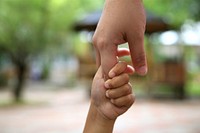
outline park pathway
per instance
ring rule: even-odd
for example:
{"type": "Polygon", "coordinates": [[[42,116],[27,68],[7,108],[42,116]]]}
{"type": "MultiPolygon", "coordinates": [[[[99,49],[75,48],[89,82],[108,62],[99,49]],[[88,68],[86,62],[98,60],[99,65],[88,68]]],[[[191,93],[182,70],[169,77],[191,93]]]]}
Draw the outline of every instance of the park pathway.
{"type": "MultiPolygon", "coordinates": [[[[25,93],[25,98],[28,102],[28,104],[22,105],[8,105],[0,106],[0,133],[81,133],[83,128],[87,113],[89,105],[89,101],[85,90],[80,88],[74,89],[45,90],[37,89],[39,90],[28,89],[25,93]]],[[[128,112],[118,118],[115,126],[114,133],[200,133],[200,100],[186,100],[182,101],[172,100],[163,100],[137,99],[134,105],[130,108],[128,112]]],[[[0,92],[0,101],[2,101],[9,97],[8,92],[0,92]]]]}

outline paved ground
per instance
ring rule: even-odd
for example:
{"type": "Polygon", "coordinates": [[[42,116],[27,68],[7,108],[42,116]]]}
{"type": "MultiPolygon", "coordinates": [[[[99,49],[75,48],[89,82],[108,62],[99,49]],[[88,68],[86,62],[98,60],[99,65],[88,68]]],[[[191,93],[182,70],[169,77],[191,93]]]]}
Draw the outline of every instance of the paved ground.
{"type": "MultiPolygon", "coordinates": [[[[84,89],[74,89],[68,90],[64,89],[47,91],[36,90],[31,89],[25,93],[25,98],[30,103],[26,105],[0,106],[0,133],[81,133],[83,128],[89,105],[89,101],[87,97],[84,89]]],[[[118,119],[113,133],[180,133],[200,133],[200,100],[171,101],[157,100],[147,100],[138,99],[132,108],[125,114],[118,119]]],[[[8,92],[0,92],[0,99],[1,103],[6,100],[9,100],[9,96],[8,92]]]]}

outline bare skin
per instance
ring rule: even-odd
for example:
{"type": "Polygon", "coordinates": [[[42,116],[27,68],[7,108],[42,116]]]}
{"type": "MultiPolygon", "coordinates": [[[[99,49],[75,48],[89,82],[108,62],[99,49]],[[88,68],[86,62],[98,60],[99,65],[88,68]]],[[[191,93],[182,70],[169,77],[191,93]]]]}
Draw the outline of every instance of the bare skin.
{"type": "Polygon", "coordinates": [[[129,47],[130,49],[133,66],[136,72],[141,75],[145,75],[147,72],[147,64],[145,52],[144,47],[144,35],[146,22],[145,18],[145,14],[142,2],[142,0],[105,0],[105,4],[104,9],[96,30],[93,39],[93,43],[95,47],[96,51],[96,58],[97,64],[98,66],[102,66],[103,73],[107,78],[108,80],[108,73],[113,66],[117,63],[117,46],[123,43],[128,42],[129,47]]]}
{"type": "MultiPolygon", "coordinates": [[[[134,96],[132,93],[132,87],[129,82],[129,75],[125,72],[127,72],[127,64],[124,62],[119,62],[110,70],[109,75],[110,79],[108,79],[105,83],[102,73],[102,67],[99,67],[99,68],[93,80],[92,88],[91,93],[91,102],[90,107],[87,118],[84,130],[84,133],[112,133],[114,124],[118,116],[119,116],[126,112],[131,106],[134,102],[134,96]]],[[[134,71],[129,70],[130,74],[134,71]]]]}

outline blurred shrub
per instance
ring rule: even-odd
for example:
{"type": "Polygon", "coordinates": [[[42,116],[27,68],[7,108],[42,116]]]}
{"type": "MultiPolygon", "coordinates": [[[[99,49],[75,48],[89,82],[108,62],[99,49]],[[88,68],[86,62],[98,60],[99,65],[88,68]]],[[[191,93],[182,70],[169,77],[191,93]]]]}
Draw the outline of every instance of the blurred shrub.
{"type": "Polygon", "coordinates": [[[0,90],[2,86],[3,87],[7,85],[7,80],[5,75],[4,74],[0,74],[0,90]]]}

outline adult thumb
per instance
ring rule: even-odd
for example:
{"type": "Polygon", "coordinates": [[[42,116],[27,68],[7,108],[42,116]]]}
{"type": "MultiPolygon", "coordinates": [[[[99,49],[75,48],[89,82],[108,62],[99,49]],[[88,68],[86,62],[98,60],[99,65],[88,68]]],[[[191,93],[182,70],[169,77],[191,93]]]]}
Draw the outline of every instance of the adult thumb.
{"type": "Polygon", "coordinates": [[[131,59],[132,59],[133,66],[137,74],[138,73],[140,75],[145,75],[147,72],[147,63],[145,51],[144,46],[144,35],[139,36],[141,37],[136,37],[136,35],[132,36],[129,35],[127,39],[128,41],[130,51],[131,55],[131,59]]]}

